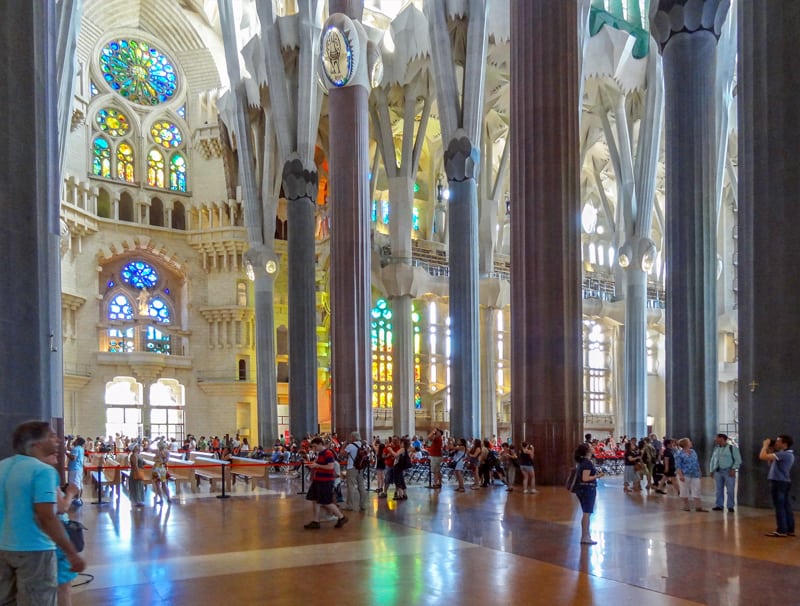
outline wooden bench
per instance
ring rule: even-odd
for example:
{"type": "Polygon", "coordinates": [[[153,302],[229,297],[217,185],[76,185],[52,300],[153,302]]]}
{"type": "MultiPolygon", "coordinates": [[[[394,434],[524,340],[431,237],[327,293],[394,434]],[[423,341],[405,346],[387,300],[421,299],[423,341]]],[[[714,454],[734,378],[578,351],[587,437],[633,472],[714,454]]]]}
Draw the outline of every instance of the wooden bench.
{"type": "MultiPolygon", "coordinates": [[[[193,462],[196,467],[194,469],[194,475],[198,489],[201,480],[207,480],[210,485],[210,491],[216,492],[216,483],[222,480],[222,466],[230,467],[230,463],[222,460],[197,456],[193,462]]],[[[225,472],[225,489],[230,492],[232,484],[230,469],[225,472]]]]}
{"type": "Polygon", "coordinates": [[[232,465],[230,469],[234,485],[237,477],[242,479],[246,482],[250,483],[251,490],[255,489],[257,481],[263,479],[266,485],[269,478],[269,468],[271,465],[268,461],[233,456],[231,460],[232,465]]]}
{"type": "Polygon", "coordinates": [[[188,486],[192,492],[197,492],[197,487],[195,475],[196,471],[193,462],[177,459],[169,459],[168,469],[171,481],[174,481],[175,487],[175,494],[178,495],[182,493],[183,487],[188,486]]]}
{"type": "Polygon", "coordinates": [[[97,467],[98,469],[91,469],[88,474],[96,488],[111,487],[119,498],[120,492],[121,476],[119,463],[113,459],[106,459],[101,455],[93,455],[90,460],[89,467],[93,468],[97,467]]]}

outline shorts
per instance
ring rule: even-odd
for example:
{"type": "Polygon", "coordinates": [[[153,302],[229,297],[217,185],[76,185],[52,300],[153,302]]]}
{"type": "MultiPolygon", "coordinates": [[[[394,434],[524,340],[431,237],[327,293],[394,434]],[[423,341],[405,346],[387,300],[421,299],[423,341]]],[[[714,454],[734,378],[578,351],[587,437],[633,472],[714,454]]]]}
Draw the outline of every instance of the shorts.
{"type": "Polygon", "coordinates": [[[694,497],[695,498],[700,498],[700,478],[692,478],[684,476],[685,481],[679,481],[678,483],[680,491],[680,496],[684,498],[694,497]]]}
{"type": "Polygon", "coordinates": [[[440,472],[441,468],[442,460],[442,456],[430,456],[430,470],[432,474],[436,474],[440,472]]]}
{"type": "Polygon", "coordinates": [[[161,465],[159,466],[154,466],[151,471],[152,471],[152,480],[159,480],[165,483],[168,478],[167,470],[165,466],[161,465]]]}
{"type": "Polygon", "coordinates": [[[580,503],[581,507],[583,513],[589,514],[593,513],[596,501],[597,489],[595,484],[580,484],[575,493],[580,503]]]}
{"type": "Polygon", "coordinates": [[[334,481],[312,481],[306,496],[306,500],[315,501],[320,505],[331,505],[334,501],[334,481]]]}
{"type": "Polygon", "coordinates": [[[520,468],[522,472],[527,473],[533,473],[534,471],[534,467],[533,465],[527,466],[529,465],[520,465],[520,468]]]}
{"type": "Polygon", "coordinates": [[[58,547],[56,548],[57,562],[57,583],[60,585],[70,582],[78,576],[78,574],[72,571],[70,564],[65,553],[58,547]]]}
{"type": "Polygon", "coordinates": [[[68,483],[77,487],[80,491],[83,487],[83,469],[78,470],[70,470],[67,472],[68,478],[68,483]]]}

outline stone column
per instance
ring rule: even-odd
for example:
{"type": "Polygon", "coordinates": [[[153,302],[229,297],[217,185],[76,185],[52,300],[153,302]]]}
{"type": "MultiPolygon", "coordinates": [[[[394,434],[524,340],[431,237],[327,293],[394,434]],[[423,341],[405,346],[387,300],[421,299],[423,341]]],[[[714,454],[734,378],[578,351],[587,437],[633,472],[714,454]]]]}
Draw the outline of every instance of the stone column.
{"type": "Polygon", "coordinates": [[[414,406],[414,344],[412,314],[412,298],[408,295],[402,295],[389,298],[392,311],[392,340],[393,418],[393,434],[398,435],[412,435],[416,432],[414,406]]]}
{"type": "MultiPolygon", "coordinates": [[[[55,20],[56,4],[47,2],[3,3],[0,9],[0,40],[4,69],[0,95],[5,111],[0,126],[2,144],[0,150],[0,197],[8,219],[0,224],[0,298],[3,302],[0,320],[0,424],[8,434],[16,425],[32,418],[46,420],[61,416],[64,402],[59,402],[63,377],[61,356],[59,235],[58,139],[56,109],[55,20]],[[18,125],[32,123],[33,132],[27,132],[18,125]],[[32,137],[37,143],[34,147],[25,142],[32,137]]],[[[0,457],[11,455],[11,442],[7,439],[0,443],[0,457]]]]}
{"type": "Polygon", "coordinates": [[[289,364],[291,380],[289,386],[290,416],[289,424],[291,435],[300,436],[318,432],[317,388],[316,280],[315,215],[316,198],[318,189],[316,167],[306,168],[297,156],[285,163],[283,174],[284,190],[288,204],[288,254],[292,277],[288,282],[289,326],[289,364]]]}
{"type": "Polygon", "coordinates": [[[717,429],[716,238],[716,181],[715,78],[717,40],[729,6],[729,0],[660,0],[652,11],[652,34],[660,48],[663,59],[665,92],[666,250],[669,269],[666,279],[666,399],[667,433],[675,437],[690,436],[701,459],[710,457],[711,442],[717,429]]]}
{"type": "MultiPolygon", "coordinates": [[[[368,86],[366,75],[366,36],[362,36],[360,61],[365,73],[349,85],[329,90],[329,118],[331,127],[329,151],[332,225],[331,232],[331,271],[332,409],[333,427],[343,438],[356,429],[365,437],[371,435],[373,426],[370,334],[371,278],[369,181],[369,137],[368,86]]],[[[330,0],[329,5],[330,15],[343,14],[356,22],[357,29],[363,12],[363,0],[330,0]]]]}
{"type": "Polygon", "coordinates": [[[511,199],[513,203],[511,222],[511,327],[515,338],[511,339],[512,389],[512,435],[514,443],[533,442],[537,455],[537,478],[541,484],[562,484],[575,447],[580,443],[582,430],[581,372],[581,275],[580,271],[578,89],[579,84],[577,2],[554,3],[549,0],[532,0],[511,3],[511,122],[515,131],[511,141],[511,199]]]}
{"type": "Polygon", "coordinates": [[[624,389],[625,395],[624,434],[628,436],[644,437],[646,432],[647,394],[646,310],[647,274],[642,271],[640,262],[638,267],[628,266],[624,272],[625,304],[624,349],[625,371],[624,389]]]}
{"type": "MultiPolygon", "coordinates": [[[[765,464],[756,459],[763,439],[785,433],[792,435],[798,452],[800,409],[797,405],[800,331],[800,283],[796,278],[800,247],[796,232],[800,217],[797,193],[800,189],[800,115],[796,110],[797,92],[800,88],[800,53],[795,34],[800,30],[800,6],[790,0],[739,3],[738,62],[739,184],[739,424],[745,472],[740,475],[740,499],[746,505],[770,506],[765,464]]],[[[794,464],[793,474],[796,484],[800,467],[794,464]]]]}
{"type": "Polygon", "coordinates": [[[279,435],[277,412],[277,372],[275,360],[274,293],[274,274],[268,274],[265,269],[265,262],[254,261],[251,248],[246,254],[253,267],[255,275],[254,286],[255,342],[256,362],[257,400],[258,432],[257,440],[263,445],[270,445],[279,435]]]}
{"type": "Polygon", "coordinates": [[[451,328],[451,385],[450,430],[455,437],[480,437],[480,373],[479,354],[480,342],[478,313],[479,307],[478,240],[477,175],[479,167],[479,152],[466,136],[457,136],[451,140],[445,154],[445,167],[450,187],[450,208],[448,214],[450,277],[449,287],[451,328]]]}

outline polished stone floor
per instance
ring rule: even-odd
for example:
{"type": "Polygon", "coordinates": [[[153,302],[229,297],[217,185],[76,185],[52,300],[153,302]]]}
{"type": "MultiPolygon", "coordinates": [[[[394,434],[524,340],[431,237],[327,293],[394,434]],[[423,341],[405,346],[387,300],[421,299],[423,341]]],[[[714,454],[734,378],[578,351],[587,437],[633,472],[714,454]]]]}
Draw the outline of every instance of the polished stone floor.
{"type": "Polygon", "coordinates": [[[440,491],[410,485],[408,501],[378,500],[374,492],[367,513],[348,512],[350,522],[338,530],[329,521],[319,530],[303,530],[312,506],[299,493],[299,482],[275,475],[267,488],[236,487],[230,499],[219,499],[207,492],[175,498],[172,505],[153,506],[150,492],[145,509],[133,511],[125,495],[107,505],[93,505],[88,497],[80,514],[88,529],[85,555],[93,581],[73,589],[73,605],[150,605],[343,603],[348,605],[489,604],[669,605],[688,604],[737,605],[800,604],[800,539],[770,539],[763,534],[775,528],[771,511],[741,507],[735,512],[684,513],[677,497],[625,495],[617,479],[602,480],[593,526],[597,546],[579,545],[579,509],[575,498],[561,487],[543,487],[536,496],[506,491],[501,487],[456,493],[451,485],[440,491]]]}

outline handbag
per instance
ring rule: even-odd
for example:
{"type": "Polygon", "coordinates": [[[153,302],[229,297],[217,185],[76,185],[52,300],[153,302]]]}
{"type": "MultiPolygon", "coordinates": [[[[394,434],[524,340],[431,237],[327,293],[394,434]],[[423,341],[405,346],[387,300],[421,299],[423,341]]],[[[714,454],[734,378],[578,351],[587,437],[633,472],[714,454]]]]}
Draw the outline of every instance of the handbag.
{"type": "Polygon", "coordinates": [[[565,483],[565,488],[569,491],[575,493],[578,485],[578,471],[579,467],[577,464],[570,472],[565,483]]]}
{"type": "Polygon", "coordinates": [[[71,520],[62,522],[64,523],[65,530],[70,540],[78,553],[82,552],[84,548],[84,542],[85,544],[83,533],[87,529],[84,525],[77,521],[71,520]]]}

